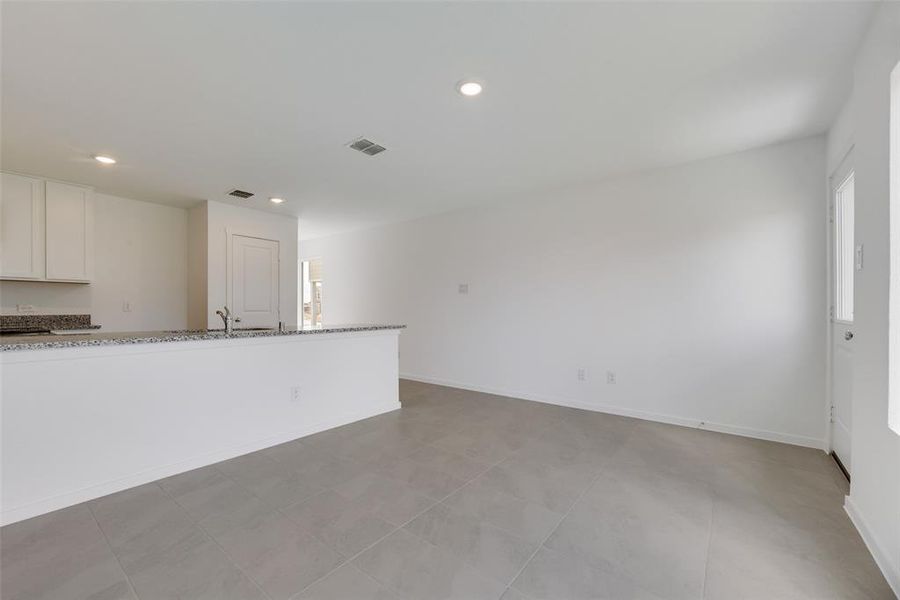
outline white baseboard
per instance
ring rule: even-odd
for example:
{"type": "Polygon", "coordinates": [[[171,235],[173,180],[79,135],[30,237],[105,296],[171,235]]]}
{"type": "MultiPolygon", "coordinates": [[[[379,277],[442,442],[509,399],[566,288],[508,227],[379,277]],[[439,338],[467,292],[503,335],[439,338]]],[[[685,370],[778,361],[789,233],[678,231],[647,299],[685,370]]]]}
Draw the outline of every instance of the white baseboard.
{"type": "Polygon", "coordinates": [[[734,425],[715,423],[698,419],[637,410],[606,404],[594,404],[566,398],[540,396],[525,392],[487,387],[408,373],[401,373],[400,378],[421,382],[457,388],[544,403],[653,421],[771,441],[818,449],[828,453],[829,449],[826,440],[786,433],[763,430],[734,425]]]}
{"type": "Polygon", "coordinates": [[[118,479],[101,483],[15,507],[3,510],[0,514],[0,525],[6,525],[104,496],[239,456],[329,429],[372,417],[401,408],[399,402],[386,408],[355,413],[345,413],[329,419],[254,441],[195,456],[179,462],[156,467],[118,479]]]}
{"type": "Polygon", "coordinates": [[[878,542],[867,522],[856,506],[851,496],[846,496],[844,507],[851,521],[859,532],[863,540],[896,596],[900,599],[900,570],[897,565],[892,564],[888,554],[878,542]]]}

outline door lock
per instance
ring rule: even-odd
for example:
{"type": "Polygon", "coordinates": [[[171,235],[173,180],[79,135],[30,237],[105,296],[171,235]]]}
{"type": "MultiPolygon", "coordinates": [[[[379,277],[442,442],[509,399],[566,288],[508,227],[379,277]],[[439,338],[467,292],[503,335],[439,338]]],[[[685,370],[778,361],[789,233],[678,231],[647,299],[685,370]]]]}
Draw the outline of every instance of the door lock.
{"type": "Polygon", "coordinates": [[[851,331],[846,331],[844,335],[844,339],[847,341],[849,341],[853,339],[854,335],[855,334],[851,331]]]}

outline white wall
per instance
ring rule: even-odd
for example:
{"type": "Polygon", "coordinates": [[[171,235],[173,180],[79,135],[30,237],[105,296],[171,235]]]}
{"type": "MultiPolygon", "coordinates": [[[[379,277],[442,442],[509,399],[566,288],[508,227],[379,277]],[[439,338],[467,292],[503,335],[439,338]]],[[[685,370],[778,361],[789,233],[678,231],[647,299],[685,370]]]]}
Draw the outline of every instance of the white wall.
{"type": "MultiPolygon", "coordinates": [[[[852,424],[852,483],[847,508],[896,593],[900,596],[900,436],[888,429],[888,370],[889,200],[889,120],[890,72],[900,59],[900,3],[884,2],[879,7],[857,57],[852,98],[846,113],[852,115],[852,132],[856,190],[856,242],[865,245],[864,268],[856,274],[854,341],[854,384],[852,424]]],[[[848,128],[840,118],[830,134],[837,144],[848,128]]]]}
{"type": "Polygon", "coordinates": [[[208,294],[207,270],[208,262],[208,216],[207,203],[204,202],[188,210],[188,327],[192,329],[202,329],[207,328],[208,294]]]}
{"type": "Polygon", "coordinates": [[[849,159],[848,154],[852,149],[854,140],[854,101],[852,91],[845,104],[840,111],[827,133],[826,140],[826,174],[829,178],[841,165],[845,159],[849,159]]]}
{"type": "Polygon", "coordinates": [[[101,194],[95,194],[95,277],[91,284],[0,281],[0,301],[3,314],[16,314],[16,304],[32,304],[38,313],[90,313],[94,322],[102,325],[104,331],[175,329],[185,328],[187,320],[187,210],[101,194]],[[131,312],[122,312],[125,301],[131,304],[131,312]]]}
{"type": "Polygon", "coordinates": [[[401,340],[401,373],[411,377],[565,404],[710,427],[821,447],[825,436],[825,144],[822,136],[527,199],[302,243],[302,257],[323,257],[323,312],[329,323],[362,321],[407,323],[409,328],[401,340]],[[606,371],[616,372],[618,384],[606,385],[606,371]],[[469,283],[469,295],[457,294],[459,283],[469,283]],[[577,381],[577,369],[586,368],[586,382],[577,381]]]}
{"type": "Polygon", "coordinates": [[[283,216],[217,202],[207,201],[205,205],[207,221],[207,326],[211,328],[222,327],[222,320],[214,313],[226,304],[227,232],[279,241],[280,257],[279,296],[281,319],[288,326],[297,325],[298,245],[298,221],[296,217],[283,216]]]}

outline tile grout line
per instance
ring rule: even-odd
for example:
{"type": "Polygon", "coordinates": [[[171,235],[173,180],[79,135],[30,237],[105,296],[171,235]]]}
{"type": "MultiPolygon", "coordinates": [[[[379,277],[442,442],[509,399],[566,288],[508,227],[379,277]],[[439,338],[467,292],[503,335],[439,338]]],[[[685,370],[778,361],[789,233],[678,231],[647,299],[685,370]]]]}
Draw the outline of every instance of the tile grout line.
{"type": "MultiPolygon", "coordinates": [[[[271,597],[259,583],[237,563],[231,555],[191,514],[160,482],[166,478],[144,484],[153,484],[168,498],[181,509],[192,524],[196,526],[206,539],[211,542],[222,551],[227,560],[251,582],[265,598],[271,600],[271,597]]],[[[137,599],[141,599],[134,587],[130,577],[122,565],[119,557],[99,523],[89,501],[87,501],[88,509],[94,521],[124,576],[129,587],[137,599]]],[[[219,463],[214,463],[183,472],[186,473],[205,468],[211,468],[220,475],[261,502],[265,502],[260,496],[230,476],[223,472],[215,465],[219,463]]],[[[321,451],[330,458],[352,462],[359,462],[350,460],[330,451],[321,451]]],[[[277,513],[293,523],[297,523],[283,512],[281,508],[272,508],[270,512],[277,513]]],[[[282,465],[286,463],[267,456],[271,460],[282,465]]],[[[349,563],[349,560],[344,560],[335,569],[339,568],[345,564],[349,563]]],[[[320,493],[332,488],[328,486],[322,486],[320,493]]],[[[262,449],[246,454],[253,454],[267,450],[262,449]]],[[[312,494],[307,498],[297,502],[302,502],[316,495],[312,494]]],[[[304,439],[297,438],[291,442],[304,439]]],[[[184,473],[180,473],[172,476],[174,477],[184,473]]],[[[339,552],[336,553],[341,556],[339,552]]]]}
{"type": "MultiPolygon", "coordinates": [[[[331,570],[321,577],[315,580],[288,598],[289,600],[299,595],[309,587],[343,566],[350,563],[350,559],[347,558],[313,532],[306,532],[327,547],[329,550],[333,550],[342,560],[331,570]]],[[[239,482],[212,465],[217,472],[261,502],[266,502],[262,498],[239,482]]],[[[363,464],[355,460],[344,457],[332,451],[316,449],[329,458],[341,460],[354,463],[363,464]]],[[[335,491],[333,486],[321,486],[321,490],[288,506],[292,506],[305,502],[327,491],[335,491]]],[[[299,526],[300,524],[283,511],[283,507],[276,507],[271,509],[271,513],[277,513],[278,515],[299,526]]],[[[288,463],[266,456],[271,460],[283,466],[288,463]]],[[[223,547],[222,549],[232,562],[236,562],[223,547]]],[[[215,543],[221,547],[215,539],[203,529],[204,531],[215,543]]],[[[266,598],[271,598],[263,589],[266,598]]],[[[298,438],[292,441],[302,440],[304,438],[298,438]]],[[[256,581],[251,577],[251,579],[256,585],[256,581]]],[[[203,528],[198,522],[198,527],[203,528]]],[[[292,473],[298,473],[298,471],[292,471],[292,473]]],[[[394,532],[396,530],[392,530],[389,534],[394,532]]],[[[306,446],[312,448],[314,446],[306,446]]]]}
{"type": "MultiPolygon", "coordinates": [[[[403,594],[397,591],[389,585],[385,584],[373,576],[364,571],[356,565],[351,562],[347,562],[346,565],[373,582],[379,586],[384,586],[388,591],[397,596],[398,599],[406,599],[407,597],[403,594]]],[[[298,597],[292,597],[287,600],[297,600],[298,597]]],[[[339,599],[342,600],[353,600],[351,599],[339,599]]]]}
{"type": "MultiPolygon", "coordinates": [[[[348,558],[342,563],[291,596],[288,600],[298,600],[301,594],[311,587],[329,576],[343,566],[348,564],[356,568],[375,581],[403,597],[407,596],[387,583],[378,579],[355,566],[353,561],[388,537],[400,531],[410,523],[469,485],[501,461],[497,461],[480,473],[440,499],[436,500],[409,519],[384,535],[352,556],[348,558]]],[[[403,483],[389,477],[383,476],[398,483],[403,483]]],[[[433,546],[439,548],[426,540],[421,540],[433,546]]],[[[434,500],[433,498],[420,493],[424,497],[434,500]]],[[[413,536],[420,540],[419,536],[413,536]]]]}
{"type": "MultiPolygon", "coordinates": [[[[228,561],[250,581],[266,599],[271,600],[271,597],[254,578],[241,567],[227,551],[191,514],[160,482],[168,478],[163,478],[143,485],[153,484],[182,511],[191,523],[196,526],[205,538],[221,550],[228,561]]],[[[84,502],[94,523],[104,540],[106,546],[114,558],[131,592],[139,600],[141,597],[136,590],[130,576],[122,564],[119,556],[99,522],[92,506],[92,499],[84,502]]],[[[186,471],[184,473],[205,468],[211,468],[217,473],[255,498],[264,502],[258,495],[239,482],[216,467],[217,463],[207,465],[186,471]]],[[[328,451],[321,452],[331,458],[351,462],[358,462],[328,451]]],[[[297,523],[278,508],[273,508],[270,512],[276,512],[293,523],[297,523]]],[[[350,560],[344,560],[336,568],[348,564],[350,560]]],[[[270,457],[266,457],[279,464],[287,464],[270,457]]],[[[322,486],[322,492],[333,488],[331,486],[322,486]]],[[[434,502],[426,509],[426,511],[438,503],[434,502]]],[[[267,449],[246,453],[253,454],[267,449]]],[[[291,441],[301,440],[301,437],[291,441]]],[[[183,474],[179,473],[170,477],[183,474]]],[[[317,494],[311,494],[310,498],[317,494]]]]}
{"type": "MultiPolygon", "coordinates": [[[[459,486],[438,500],[433,500],[429,495],[414,490],[400,478],[393,478],[383,472],[377,473],[382,477],[408,489],[431,502],[426,507],[408,520],[398,526],[389,523],[393,528],[367,547],[347,558],[335,550],[335,554],[341,559],[335,567],[291,596],[295,600],[313,586],[331,575],[339,569],[348,566],[366,577],[405,598],[405,595],[395,590],[390,584],[382,582],[352,562],[361,555],[407,526],[413,521],[440,505],[451,507],[447,501],[462,490],[480,481],[485,481],[485,475],[492,469],[516,457],[520,449],[510,453],[503,458],[492,463],[484,462],[485,468],[459,486]]],[[[594,477],[587,476],[589,483],[559,518],[551,530],[540,542],[518,571],[503,589],[503,593],[511,589],[518,592],[513,586],[514,581],[521,576],[542,549],[547,549],[546,543],[556,533],[578,504],[603,476],[605,467],[623,451],[622,446],[633,438],[637,432],[634,427],[630,427],[628,433],[607,457],[602,457],[601,463],[602,467],[594,477]]],[[[264,598],[272,598],[232,557],[224,548],[174,496],[159,483],[166,478],[152,482],[183,512],[189,521],[201,531],[204,537],[210,541],[223,552],[229,563],[233,565],[253,583],[264,598]]],[[[809,473],[819,476],[824,474],[808,464],[796,465],[784,460],[753,454],[743,458],[735,456],[730,459],[757,465],[782,468],[787,471],[794,470],[799,473],[809,473]]],[[[409,424],[412,429],[421,426],[433,427],[451,433],[466,432],[478,425],[474,423],[458,424],[456,418],[466,414],[468,409],[464,408],[454,412],[449,420],[455,425],[445,428],[438,425],[439,421],[432,423],[424,417],[415,417],[400,421],[401,425],[409,424]]],[[[725,500],[713,491],[713,501],[709,518],[709,527],[706,542],[706,558],[703,578],[701,582],[701,598],[706,596],[710,563],[711,540],[714,534],[713,527],[717,512],[721,512],[725,500]]],[[[391,459],[387,465],[400,460],[407,460],[413,454],[424,448],[431,447],[451,455],[477,462],[482,462],[455,450],[443,448],[432,444],[440,438],[430,438],[432,442],[422,441],[418,436],[410,439],[415,445],[415,449],[391,459]]],[[[136,598],[140,598],[129,575],[125,570],[117,552],[113,547],[108,536],[101,526],[92,506],[92,501],[88,500],[86,504],[94,522],[116,560],[129,588],[136,598]]],[[[276,514],[296,524],[301,524],[283,511],[297,504],[301,504],[327,490],[333,490],[341,484],[322,485],[317,483],[314,487],[320,489],[296,502],[279,508],[267,504],[264,509],[267,514],[276,514]]],[[[535,440],[552,430],[554,423],[565,423],[571,420],[567,417],[548,415],[550,417],[534,430],[522,433],[527,440],[535,440]]],[[[303,443],[303,438],[297,438],[288,442],[299,442],[308,448],[321,450],[323,457],[363,465],[359,460],[345,457],[326,445],[327,450],[322,450],[315,445],[303,443]]],[[[214,463],[204,467],[212,467],[214,471],[257,500],[264,502],[261,496],[233,477],[223,472],[214,463]]],[[[458,554],[446,546],[439,545],[406,530],[411,535],[432,547],[441,549],[462,562],[473,564],[464,554],[458,554]]],[[[391,420],[383,427],[380,423],[371,432],[390,433],[393,429],[391,420]]],[[[423,462],[421,466],[451,477],[453,475],[443,468],[437,468],[423,462]]],[[[294,466],[291,460],[279,460],[267,455],[268,459],[288,467],[294,466]]],[[[345,436],[337,447],[342,447],[347,443],[353,441],[358,434],[345,436]]],[[[697,447],[705,452],[715,454],[715,447],[701,444],[697,447]]],[[[829,476],[830,481],[829,490],[832,486],[843,492],[829,473],[823,473],[829,476]]],[[[328,547],[332,546],[312,531],[307,532],[328,547]]],[[[520,497],[515,493],[505,492],[514,498],[528,502],[529,500],[520,497]]],[[[310,477],[315,478],[315,468],[309,467],[310,477]]],[[[290,473],[301,473],[303,469],[291,468],[290,473]]],[[[247,454],[263,453],[268,449],[261,449],[247,454]]],[[[498,580],[484,574],[479,572],[485,579],[498,580]]],[[[541,458],[532,458],[539,463],[541,458]]],[[[211,514],[223,514],[223,511],[211,514]]],[[[518,420],[518,416],[511,422],[518,420]]],[[[383,466],[378,469],[387,468],[383,466]]]]}
{"type": "Polygon", "coordinates": [[[706,547],[706,558],[704,566],[704,575],[701,584],[701,591],[700,598],[702,599],[706,598],[706,588],[709,570],[710,555],[716,509],[719,502],[718,496],[714,489],[710,489],[711,502],[709,524],[709,528],[706,547]]]}
{"type": "MultiPolygon", "coordinates": [[[[440,504],[452,511],[459,512],[468,517],[470,516],[451,505],[446,503],[449,498],[457,493],[469,484],[481,479],[489,471],[496,467],[501,467],[506,462],[515,458],[515,451],[512,455],[508,456],[493,463],[487,468],[474,477],[465,484],[433,505],[431,509],[440,504]]],[[[518,501],[538,506],[545,509],[550,512],[560,515],[560,520],[565,517],[565,514],[546,507],[531,500],[519,497],[513,493],[498,489],[492,488],[496,492],[506,495],[518,501]]],[[[488,525],[506,534],[516,538],[530,545],[530,542],[519,534],[494,523],[488,522],[488,525]]],[[[551,535],[559,524],[558,521],[550,533],[551,535]]],[[[416,535],[416,537],[430,543],[430,541],[416,535]]],[[[598,478],[593,478],[589,486],[598,478]]]]}
{"type": "MultiPolygon", "coordinates": [[[[493,468],[508,460],[515,452],[494,462],[483,462],[456,452],[435,446],[426,441],[412,438],[419,446],[396,460],[401,460],[426,447],[430,447],[473,462],[484,464],[485,468],[459,486],[438,499],[411,488],[404,482],[383,473],[379,475],[405,487],[419,495],[433,501],[428,506],[400,525],[396,527],[362,550],[338,563],[332,570],[310,583],[289,598],[294,599],[311,587],[345,565],[351,565],[368,577],[403,596],[399,591],[356,567],[352,562],[360,555],[403,528],[422,515],[445,501],[480,478],[493,468]]],[[[198,528],[205,538],[221,550],[230,563],[247,578],[265,598],[272,598],[255,579],[241,567],[227,551],[171,493],[160,484],[164,479],[148,482],[154,484],[160,491],[185,513],[190,522],[198,528]]],[[[121,570],[131,591],[139,598],[130,577],[122,565],[118,555],[113,548],[95,515],[93,509],[88,501],[88,509],[94,521],[121,570]]],[[[265,502],[260,496],[229,475],[223,472],[214,463],[200,468],[211,467],[214,471],[258,500],[265,502]]],[[[325,457],[363,465],[361,461],[345,457],[331,450],[318,449],[325,457]]],[[[303,502],[327,490],[334,490],[335,485],[322,486],[320,491],[298,501],[303,502]]],[[[281,507],[270,509],[293,523],[298,523],[284,512],[281,507]]],[[[263,455],[270,460],[281,465],[289,465],[289,462],[279,460],[267,455],[263,455]]],[[[466,429],[467,425],[459,425],[449,430],[451,434],[466,429]]],[[[424,466],[452,477],[451,473],[424,464],[424,466]]],[[[331,549],[330,545],[310,531],[310,534],[331,549]]],[[[442,548],[415,535],[414,537],[437,548],[442,548]]],[[[462,414],[466,409],[461,409],[455,414],[462,414]]],[[[313,445],[303,444],[312,449],[316,449],[313,445]]],[[[303,437],[288,441],[302,441],[303,437]]],[[[253,454],[267,449],[246,453],[253,454]]],[[[292,469],[291,472],[299,473],[299,470],[292,469]]],[[[343,557],[340,552],[336,552],[339,556],[343,557]]],[[[554,418],[556,422],[562,419],[554,418]]]]}
{"type": "MultiPolygon", "coordinates": [[[[510,580],[505,587],[502,595],[513,586],[512,585],[515,581],[525,570],[545,544],[559,528],[562,523],[569,515],[577,504],[604,474],[602,469],[598,469],[598,473],[591,479],[589,484],[585,488],[572,503],[553,528],[539,543],[534,551],[524,563],[518,571],[510,580]]],[[[605,464],[613,457],[609,457],[604,463],[605,464]]]]}
{"type": "MultiPolygon", "coordinates": [[[[305,591],[326,578],[345,565],[349,565],[353,566],[352,561],[391,535],[399,531],[407,524],[432,508],[438,503],[436,501],[415,515],[408,521],[393,529],[378,539],[355,554],[349,557],[320,577],[314,580],[291,596],[290,595],[289,600],[297,600],[305,591]]],[[[388,585],[383,582],[366,573],[372,579],[383,585],[388,585]]]]}
{"type": "MultiPolygon", "coordinates": [[[[514,456],[514,451],[500,459],[490,463],[480,461],[456,452],[438,447],[414,438],[411,440],[420,444],[413,450],[396,459],[401,460],[410,456],[425,447],[431,447],[446,453],[475,462],[482,462],[486,467],[461,485],[439,499],[435,498],[409,487],[407,483],[380,472],[381,476],[405,487],[425,498],[433,501],[429,505],[406,521],[393,529],[371,544],[350,557],[344,557],[340,552],[336,552],[343,560],[332,569],[291,596],[288,600],[295,600],[309,588],[326,578],[339,569],[347,565],[351,566],[373,580],[401,596],[406,596],[388,584],[381,581],[355,566],[352,561],[388,537],[403,529],[410,523],[440,504],[444,504],[447,499],[473,483],[495,467],[507,461],[514,456]]],[[[253,583],[266,598],[271,598],[258,582],[240,566],[221,544],[189,513],[186,508],[179,503],[175,497],[156,481],[157,487],[178,506],[184,511],[189,520],[203,532],[204,536],[215,544],[221,550],[231,563],[253,583]]],[[[359,464],[366,464],[360,461],[343,456],[332,450],[324,450],[302,442],[303,437],[292,441],[298,441],[309,448],[320,451],[324,457],[359,464]]],[[[215,464],[209,465],[219,474],[260,501],[265,502],[260,496],[229,475],[221,471],[215,464]]],[[[276,513],[294,523],[298,523],[283,511],[282,507],[271,509],[271,512],[276,513]]],[[[321,491],[299,501],[295,504],[304,502],[318,494],[328,490],[334,491],[335,485],[323,486],[321,491]]],[[[288,461],[282,461],[267,455],[263,455],[270,460],[281,465],[290,465],[288,461]]],[[[312,536],[332,550],[331,545],[310,531],[312,536]]],[[[461,425],[453,428],[450,433],[466,430],[467,425],[461,425]]],[[[442,548],[415,535],[414,537],[436,548],[442,548]]],[[[549,535],[553,533],[565,517],[564,514],[549,535]]],[[[432,469],[451,476],[451,474],[439,469],[432,469]]],[[[553,418],[554,422],[562,421],[562,418],[553,418]]],[[[253,454],[267,449],[262,449],[248,454],[253,454]]],[[[534,439],[535,435],[528,435],[529,438],[534,439]]],[[[300,471],[292,469],[291,472],[298,473],[300,471]]],[[[531,558],[524,564],[526,567],[531,558]]],[[[592,485],[595,478],[585,491],[592,485]]],[[[540,542],[539,549],[544,542],[540,542]]],[[[459,413],[465,412],[462,408],[459,413]]]]}
{"type": "MultiPolygon", "coordinates": [[[[271,597],[255,579],[241,567],[227,551],[190,513],[180,502],[162,486],[158,482],[154,482],[163,493],[182,510],[191,522],[202,532],[205,537],[221,550],[230,563],[236,568],[259,590],[263,597],[271,600],[271,597]]],[[[227,477],[227,475],[221,474],[237,485],[241,485],[227,477]]],[[[215,472],[219,472],[217,468],[215,472]]]]}
{"type": "MultiPolygon", "coordinates": [[[[535,550],[524,563],[522,567],[504,588],[502,596],[510,588],[513,581],[521,574],[544,544],[549,538],[558,528],[584,494],[586,494],[594,484],[602,475],[602,470],[599,470],[597,475],[592,478],[589,483],[573,502],[566,512],[562,514],[551,531],[536,546],[535,550]]],[[[507,462],[515,458],[518,450],[512,451],[507,455],[500,459],[490,464],[490,466],[474,477],[465,484],[433,505],[428,510],[430,510],[439,504],[446,506],[451,510],[454,510],[452,506],[445,503],[447,499],[475,481],[480,479],[490,470],[507,462]]],[[[552,424],[562,423],[566,420],[561,417],[551,417],[551,423],[549,423],[542,428],[544,432],[548,431],[552,424]]],[[[491,525],[502,531],[517,538],[527,541],[516,534],[496,525],[491,525]]],[[[430,545],[446,551],[447,550],[417,535],[413,534],[417,538],[430,545]]],[[[529,440],[539,439],[540,435],[535,432],[526,434],[529,440]]],[[[511,497],[524,502],[531,502],[531,500],[519,497],[514,494],[509,494],[511,497]]],[[[494,581],[498,580],[483,573],[479,570],[479,574],[486,578],[494,581]]],[[[451,551],[450,554],[467,563],[469,562],[466,558],[454,555],[451,551]]],[[[438,448],[439,449],[457,456],[464,456],[455,452],[438,448]]],[[[502,493],[508,493],[501,490],[502,493]]],[[[407,522],[401,528],[408,524],[407,522]]]]}
{"type": "MultiPolygon", "coordinates": [[[[443,500],[435,500],[427,495],[419,492],[415,492],[423,497],[434,501],[420,512],[414,515],[411,519],[396,527],[380,538],[359,552],[348,558],[343,555],[339,552],[335,551],[343,560],[327,573],[313,581],[290,597],[292,599],[297,597],[313,585],[327,577],[340,568],[351,563],[355,558],[390,535],[401,529],[410,522],[434,507],[443,500]]],[[[270,597],[256,580],[244,571],[224,548],[203,527],[188,514],[188,518],[198,526],[204,534],[216,544],[225,554],[231,562],[255,584],[265,596],[266,598],[270,597]]],[[[320,451],[323,455],[329,458],[365,465],[357,460],[345,457],[331,450],[316,449],[313,445],[305,444],[301,441],[300,443],[312,449],[320,451]]],[[[264,502],[257,494],[243,485],[239,482],[216,467],[215,464],[207,466],[213,467],[215,471],[242,489],[261,501],[264,502]]],[[[335,486],[322,486],[322,490],[293,504],[299,504],[319,494],[329,490],[334,491],[335,486]]],[[[271,509],[273,513],[277,513],[291,522],[297,524],[297,522],[283,511],[281,507],[271,509]]],[[[187,513],[189,512],[173,497],[161,486],[157,486],[180,507],[187,513]]],[[[330,545],[313,533],[308,532],[315,538],[331,550],[335,550],[330,545]]],[[[265,456],[269,459],[281,465],[287,465],[288,463],[284,461],[280,461],[270,456],[265,456]]],[[[429,445],[425,442],[421,442],[422,445],[418,447],[409,454],[429,445]]],[[[444,498],[448,497],[469,483],[467,481],[464,485],[454,490],[444,498]]],[[[490,465],[483,471],[474,477],[473,480],[494,466],[490,465]]],[[[380,475],[398,483],[403,483],[384,475],[380,475]]],[[[304,438],[298,438],[290,441],[299,441],[304,438]]],[[[371,575],[365,574],[369,577],[376,581],[371,575]]]]}
{"type": "MultiPolygon", "coordinates": [[[[347,565],[353,566],[359,570],[352,562],[357,557],[379,543],[386,538],[400,530],[407,524],[421,515],[430,510],[439,503],[429,496],[408,488],[426,499],[433,501],[427,506],[407,521],[398,526],[395,526],[383,536],[350,557],[346,557],[339,552],[336,553],[344,559],[333,568],[318,578],[314,580],[290,596],[288,600],[294,600],[298,598],[307,590],[319,582],[323,580],[341,568],[347,565]]],[[[328,455],[338,459],[345,460],[360,464],[365,464],[353,459],[343,457],[332,451],[325,451],[328,455]]],[[[279,508],[276,511],[293,523],[298,523],[279,508]]],[[[322,491],[333,491],[339,494],[341,493],[333,488],[338,486],[325,486],[322,491]]],[[[382,585],[387,585],[368,574],[360,570],[363,574],[382,585]]],[[[378,475],[397,483],[402,483],[383,474],[378,475]]],[[[427,445],[424,441],[422,445],[413,450],[410,454],[427,445]]],[[[332,547],[314,534],[317,539],[330,548],[332,547]]],[[[380,469],[375,469],[376,474],[380,469]]],[[[301,500],[298,504],[305,501],[301,500]]],[[[407,488],[406,484],[402,484],[407,488]]]]}
{"type": "MultiPolygon", "coordinates": [[[[484,463],[487,467],[460,486],[433,503],[393,530],[389,532],[377,540],[298,592],[288,600],[297,600],[302,593],[343,566],[349,564],[378,583],[385,586],[402,597],[407,597],[388,583],[380,580],[360,569],[353,562],[356,558],[395,533],[403,529],[410,523],[438,505],[448,506],[445,501],[479,479],[489,471],[514,457],[517,452],[513,451],[507,455],[491,463],[484,463]]],[[[538,544],[536,549],[513,579],[517,577],[543,545],[543,542],[553,534],[577,502],[603,474],[598,473],[568,509],[561,517],[549,534],[538,544]]],[[[481,462],[458,453],[425,443],[424,445],[476,462],[481,462]]],[[[443,551],[447,550],[415,534],[411,534],[417,539],[431,546],[443,551]]],[[[467,560],[448,551],[452,556],[468,564],[467,560]]],[[[479,571],[480,575],[486,579],[497,581],[496,579],[487,576],[479,571]]],[[[407,485],[400,481],[385,475],[385,477],[401,484],[407,485]]],[[[504,587],[503,594],[510,587],[511,582],[504,587]]],[[[554,418],[553,422],[562,422],[562,418],[554,418]]],[[[513,497],[526,502],[530,501],[511,495],[513,497]]],[[[536,436],[529,435],[533,440],[536,436]]],[[[507,530],[497,527],[503,531],[507,530]]]]}
{"type": "MultiPolygon", "coordinates": [[[[800,472],[804,472],[820,476],[824,474],[819,469],[813,468],[806,464],[801,465],[793,464],[789,461],[772,458],[751,457],[743,459],[749,462],[762,465],[791,470],[795,469],[800,472]]],[[[721,500],[714,492],[713,495],[713,503],[710,514],[706,548],[707,552],[705,567],[704,579],[702,582],[701,593],[705,595],[706,583],[706,574],[709,568],[709,553],[711,546],[711,541],[713,534],[712,526],[715,516],[715,508],[721,500]]],[[[623,443],[626,442],[636,434],[635,428],[631,428],[623,443]]],[[[520,574],[531,561],[536,553],[534,553],[531,558],[530,557],[521,571],[520,569],[520,574]]],[[[613,454],[616,454],[621,451],[621,445],[620,443],[613,454]]],[[[831,482],[840,490],[840,486],[835,483],[833,478],[831,482]]],[[[567,513],[568,514],[575,507],[574,502],[567,513]]],[[[545,546],[544,545],[549,536],[541,544],[538,549],[545,546]]],[[[598,478],[595,478],[591,485],[595,484],[598,478]]],[[[564,421],[568,419],[557,419],[557,421],[561,420],[564,421]]],[[[507,589],[511,588],[512,582],[510,584],[507,589]]],[[[581,499],[582,493],[576,503],[581,499]]],[[[559,528],[559,523],[554,530],[559,528]]],[[[551,536],[555,532],[551,532],[551,536]]],[[[637,423],[640,424],[641,420],[637,423]]]]}
{"type": "Polygon", "coordinates": [[[124,576],[127,584],[136,599],[140,600],[140,596],[137,592],[134,586],[130,576],[124,568],[118,555],[110,542],[108,537],[97,519],[90,501],[85,502],[85,503],[97,527],[104,539],[110,552],[111,552],[124,576]]]}

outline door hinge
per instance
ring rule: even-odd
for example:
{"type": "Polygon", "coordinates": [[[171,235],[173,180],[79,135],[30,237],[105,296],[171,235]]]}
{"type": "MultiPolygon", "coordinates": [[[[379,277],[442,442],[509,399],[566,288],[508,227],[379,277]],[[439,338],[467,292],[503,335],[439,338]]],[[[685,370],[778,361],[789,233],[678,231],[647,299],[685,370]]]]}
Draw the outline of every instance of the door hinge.
{"type": "Polygon", "coordinates": [[[834,421],[834,406],[833,404],[830,408],[830,412],[829,417],[831,423],[835,422],[834,421]]]}

